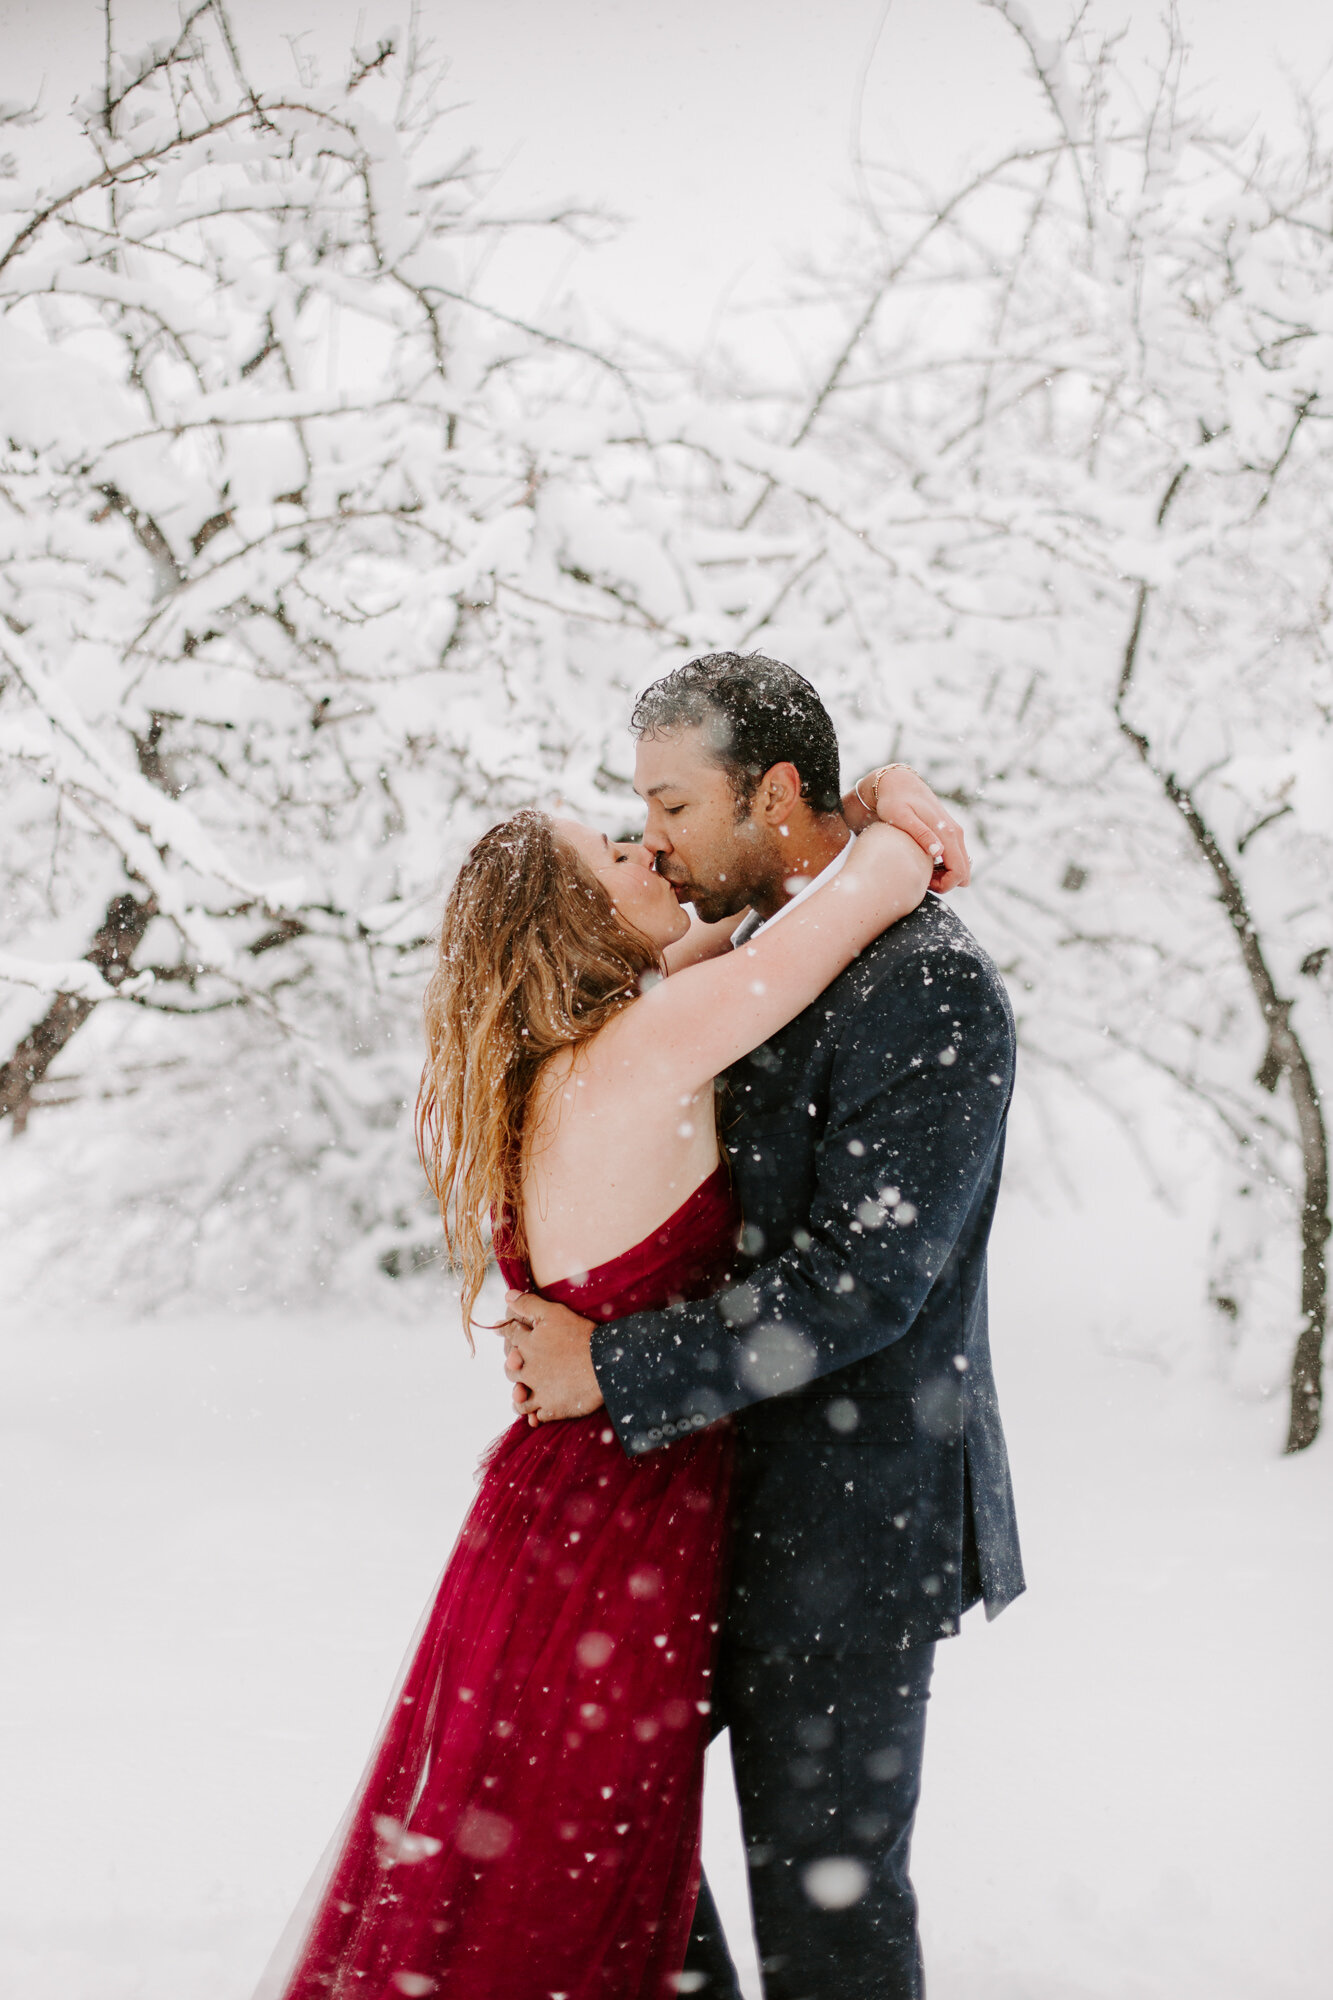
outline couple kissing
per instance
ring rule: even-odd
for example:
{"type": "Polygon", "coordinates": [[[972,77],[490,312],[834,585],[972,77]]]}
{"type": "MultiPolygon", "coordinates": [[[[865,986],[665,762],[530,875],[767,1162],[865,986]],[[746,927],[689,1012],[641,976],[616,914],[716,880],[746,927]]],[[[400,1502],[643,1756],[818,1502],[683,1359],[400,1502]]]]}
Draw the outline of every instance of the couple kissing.
{"type": "Polygon", "coordinates": [[[526,809],[487,832],[451,888],[428,995],[419,1138],[470,1324],[492,1247],[510,1289],[504,1346],[517,1417],[496,1443],[357,1797],[261,1991],[281,2000],[442,1995],[442,2000],[637,2000],[740,1993],[699,1859],[704,1748],[713,1732],[729,1729],[766,2000],[920,2000],[924,1986],[909,1860],[934,1650],[978,1601],[995,1616],[1024,1586],[987,1336],[985,1264],[1013,1077],[1013,1020],[997,970],[939,895],[968,877],[962,832],[921,779],[888,766],[840,797],[837,736],[813,686],[778,661],[723,653],[694,660],[648,688],[635,708],[636,787],[648,810],[642,843],[526,809]]]}

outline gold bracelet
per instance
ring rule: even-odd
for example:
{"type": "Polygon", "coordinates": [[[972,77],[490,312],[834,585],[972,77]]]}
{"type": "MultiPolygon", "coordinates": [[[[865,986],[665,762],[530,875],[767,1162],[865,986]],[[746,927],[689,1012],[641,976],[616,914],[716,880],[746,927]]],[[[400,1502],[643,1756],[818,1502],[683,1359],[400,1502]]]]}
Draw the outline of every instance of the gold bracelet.
{"type": "Polygon", "coordinates": [[[900,763],[892,763],[878,768],[868,775],[874,780],[874,804],[869,804],[865,801],[861,791],[861,786],[866,779],[859,780],[854,787],[854,793],[859,802],[873,817],[877,816],[878,802],[878,784],[883,775],[892,770],[908,767],[900,763]]]}

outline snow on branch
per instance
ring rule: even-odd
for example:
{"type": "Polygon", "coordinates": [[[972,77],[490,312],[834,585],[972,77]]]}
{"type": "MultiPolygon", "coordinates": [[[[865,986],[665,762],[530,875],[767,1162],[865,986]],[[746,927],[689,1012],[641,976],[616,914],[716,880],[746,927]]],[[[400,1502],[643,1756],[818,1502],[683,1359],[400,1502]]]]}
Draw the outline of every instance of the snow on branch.
{"type": "MultiPolygon", "coordinates": [[[[400,1123],[416,1072],[414,1013],[445,880],[479,827],[521,801],[560,794],[618,831],[630,788],[623,724],[636,689],[668,659],[740,636],[819,545],[823,524],[737,543],[728,490],[738,453],[831,500],[819,458],[772,451],[757,429],[714,433],[697,400],[644,380],[563,306],[529,320],[485,289],[497,233],[584,227],[578,203],[505,219],[453,138],[439,71],[410,35],[359,47],[343,82],[275,88],[251,72],[225,9],[206,0],[172,39],[115,62],[103,88],[86,93],[55,169],[35,173],[15,124],[16,177],[0,189],[0,492],[0,762],[4,765],[9,964],[64,982],[36,1025],[15,1015],[17,1046],[0,1068],[0,1113],[18,1124],[91,1115],[99,1064],[139,1049],[166,1092],[196,1091],[217,1120],[240,1119],[247,1160],[272,1152],[279,1205],[305,1206],[295,1237],[318,1240],[316,1182],[350,1258],[428,1227],[400,1123]],[[63,1068],[71,1045],[94,1051],[73,1083],[63,1068]],[[163,1038],[189,1054],[157,1066],[163,1038]]],[[[154,1199],[174,1215],[193,1165],[167,1137],[154,1199]]]]}
{"type": "Polygon", "coordinates": [[[117,984],[109,983],[92,964],[84,960],[52,962],[21,958],[0,951],[0,981],[29,988],[42,993],[70,995],[83,1000],[95,1002],[134,997],[147,991],[153,983],[153,973],[145,971],[117,984]]]}

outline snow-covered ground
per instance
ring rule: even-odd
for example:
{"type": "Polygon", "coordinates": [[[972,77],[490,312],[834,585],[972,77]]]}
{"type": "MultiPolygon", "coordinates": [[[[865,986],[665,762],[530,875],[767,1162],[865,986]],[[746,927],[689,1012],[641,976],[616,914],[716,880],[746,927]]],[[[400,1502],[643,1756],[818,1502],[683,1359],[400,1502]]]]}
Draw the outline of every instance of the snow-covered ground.
{"type": "MultiPolygon", "coordinates": [[[[15,1314],[4,1327],[3,1476],[10,1529],[3,1544],[4,1869],[0,1869],[0,1991],[30,2000],[246,2000],[269,1947],[347,1798],[393,1677],[470,1495],[477,1451],[507,1415],[494,1350],[471,1364],[449,1317],[434,1328],[342,1317],[201,1317],[126,1325],[90,1310],[79,1325],[15,1314]]],[[[1166,1329],[1196,1313],[1192,1223],[1169,1218],[1123,1188],[1100,1210],[1042,1212],[1014,1193],[998,1225],[994,1277],[998,1363],[1029,1567],[1030,1594],[990,1629],[976,1615],[940,1655],[916,1862],[935,2000],[1307,2000],[1330,1989],[1333,1732],[1326,1701],[1333,1622],[1333,1451],[1282,1461],[1280,1406],[1240,1402],[1191,1359],[1169,1371],[1153,1360],[1166,1329]]],[[[744,1889],[723,1765],[710,1777],[709,1852],[729,1922],[744,1930],[744,1889]]]]}

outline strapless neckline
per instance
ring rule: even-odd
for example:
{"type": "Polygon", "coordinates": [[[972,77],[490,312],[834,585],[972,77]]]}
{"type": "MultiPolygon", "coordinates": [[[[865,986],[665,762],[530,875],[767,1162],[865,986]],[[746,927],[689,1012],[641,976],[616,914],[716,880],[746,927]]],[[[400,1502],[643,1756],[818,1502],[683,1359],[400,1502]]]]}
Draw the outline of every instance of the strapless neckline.
{"type": "Polygon", "coordinates": [[[535,1291],[592,1319],[610,1319],[631,1311],[676,1298],[702,1295],[725,1284],[736,1248],[739,1217],[726,1162],[721,1162],[675,1210],[635,1245],[584,1272],[537,1287],[526,1264],[505,1256],[502,1245],[497,1245],[497,1259],[510,1289],[535,1291]]]}
{"type": "Polygon", "coordinates": [[[565,1278],[544,1284],[539,1288],[543,1296],[552,1297],[564,1291],[579,1290],[602,1284],[624,1264],[639,1257],[648,1247],[665,1247],[664,1238],[669,1231],[673,1237],[692,1218],[696,1210],[704,1206],[719,1182],[729,1187],[729,1176],[726,1164],[720,1161],[714,1171],[695,1187],[669,1216],[635,1244],[611,1258],[565,1278]]]}

